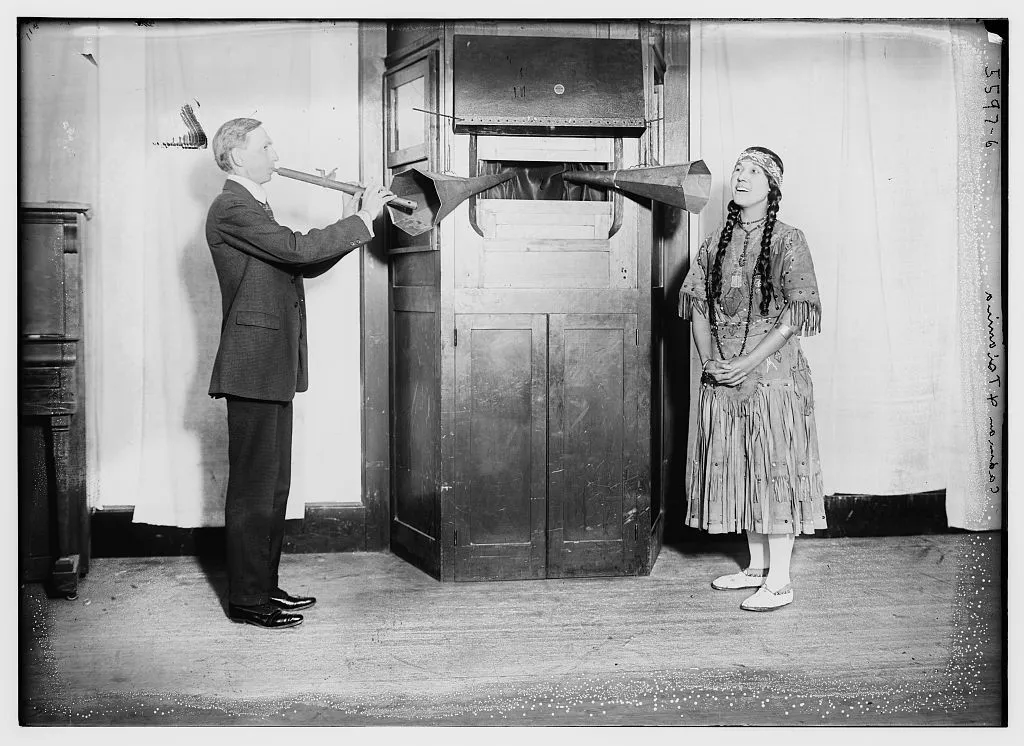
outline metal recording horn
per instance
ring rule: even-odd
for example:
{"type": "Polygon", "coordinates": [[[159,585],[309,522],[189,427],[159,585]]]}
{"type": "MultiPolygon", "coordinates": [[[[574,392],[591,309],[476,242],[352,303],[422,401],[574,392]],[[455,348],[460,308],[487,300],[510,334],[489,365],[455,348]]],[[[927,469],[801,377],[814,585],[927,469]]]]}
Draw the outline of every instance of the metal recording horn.
{"type": "Polygon", "coordinates": [[[462,202],[472,196],[513,178],[513,172],[468,178],[430,172],[413,167],[393,177],[390,189],[396,196],[416,202],[417,207],[410,215],[399,212],[388,205],[389,214],[394,225],[410,236],[417,236],[430,230],[462,202]]]}
{"type": "Polygon", "coordinates": [[[605,188],[612,187],[676,207],[692,213],[699,213],[709,200],[712,178],[709,170],[702,159],[684,164],[601,171],[572,171],[563,174],[563,180],[605,188]]]}

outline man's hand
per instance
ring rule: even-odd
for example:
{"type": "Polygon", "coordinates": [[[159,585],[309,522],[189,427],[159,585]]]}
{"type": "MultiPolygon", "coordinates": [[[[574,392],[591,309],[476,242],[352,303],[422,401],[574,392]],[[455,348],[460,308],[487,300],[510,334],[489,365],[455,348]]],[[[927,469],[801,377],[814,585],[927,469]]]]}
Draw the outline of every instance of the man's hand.
{"type": "Polygon", "coordinates": [[[360,206],[360,201],[359,197],[346,194],[342,194],[342,199],[342,218],[346,218],[356,214],[360,206]]]}
{"type": "Polygon", "coordinates": [[[367,186],[362,194],[361,205],[361,209],[367,212],[374,218],[378,217],[381,213],[385,204],[396,196],[391,191],[382,186],[367,186]]]}

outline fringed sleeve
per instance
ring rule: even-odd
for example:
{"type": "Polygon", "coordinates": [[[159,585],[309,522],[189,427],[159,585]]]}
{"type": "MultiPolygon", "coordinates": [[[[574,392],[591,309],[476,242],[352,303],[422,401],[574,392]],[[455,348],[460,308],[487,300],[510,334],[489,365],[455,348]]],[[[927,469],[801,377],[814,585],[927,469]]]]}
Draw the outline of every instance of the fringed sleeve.
{"type": "Polygon", "coordinates": [[[801,336],[810,336],[820,332],[821,306],[812,259],[804,234],[798,229],[793,229],[784,238],[782,257],[782,290],[790,310],[792,324],[801,336]]]}
{"type": "Polygon", "coordinates": [[[709,249],[714,236],[708,236],[702,243],[695,260],[691,265],[681,287],[678,302],[678,316],[687,320],[692,318],[692,310],[695,306],[705,317],[707,315],[706,300],[706,277],[709,249]]]}

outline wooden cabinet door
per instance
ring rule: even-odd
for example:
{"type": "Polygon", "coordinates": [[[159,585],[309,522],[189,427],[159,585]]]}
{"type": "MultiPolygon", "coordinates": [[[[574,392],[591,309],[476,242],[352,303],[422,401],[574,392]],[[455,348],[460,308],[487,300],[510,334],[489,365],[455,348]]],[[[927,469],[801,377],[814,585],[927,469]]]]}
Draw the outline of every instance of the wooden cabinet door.
{"type": "Polygon", "coordinates": [[[455,580],[487,580],[545,578],[547,359],[546,317],[541,314],[457,314],[455,357],[455,494],[455,580]]]}
{"type": "Polygon", "coordinates": [[[549,458],[548,577],[631,574],[637,571],[638,514],[637,505],[640,480],[638,457],[638,369],[637,318],[635,314],[567,314],[550,316],[550,367],[549,382],[550,412],[549,458]]]}
{"type": "Polygon", "coordinates": [[[440,335],[437,291],[432,285],[436,262],[436,251],[401,254],[392,258],[392,275],[390,340],[391,348],[391,502],[390,541],[392,551],[433,576],[439,578],[441,561],[439,540],[440,430],[440,361],[437,341],[440,335]],[[425,267],[418,270],[413,266],[417,259],[425,267]]]}

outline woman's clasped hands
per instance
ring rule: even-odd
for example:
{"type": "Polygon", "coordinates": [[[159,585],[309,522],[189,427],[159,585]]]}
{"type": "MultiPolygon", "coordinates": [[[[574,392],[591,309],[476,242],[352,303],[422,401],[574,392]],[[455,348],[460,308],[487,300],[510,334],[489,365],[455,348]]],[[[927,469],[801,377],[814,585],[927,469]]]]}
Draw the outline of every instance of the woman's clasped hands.
{"type": "Polygon", "coordinates": [[[750,373],[749,359],[745,356],[739,356],[730,360],[708,360],[704,367],[704,373],[717,385],[732,387],[742,384],[750,373]]]}

